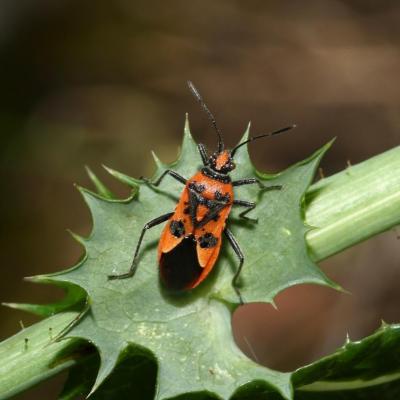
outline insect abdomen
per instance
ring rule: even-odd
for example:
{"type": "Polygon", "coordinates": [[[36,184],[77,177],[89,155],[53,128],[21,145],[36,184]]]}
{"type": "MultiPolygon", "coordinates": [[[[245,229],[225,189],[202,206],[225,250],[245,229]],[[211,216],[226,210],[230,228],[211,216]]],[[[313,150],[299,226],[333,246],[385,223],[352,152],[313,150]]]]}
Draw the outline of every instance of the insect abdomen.
{"type": "Polygon", "coordinates": [[[192,288],[193,286],[198,280],[203,270],[199,263],[196,251],[196,241],[193,235],[186,237],[175,247],[170,251],[166,253],[161,253],[159,262],[160,268],[160,277],[166,287],[175,290],[183,290],[192,288]]]}

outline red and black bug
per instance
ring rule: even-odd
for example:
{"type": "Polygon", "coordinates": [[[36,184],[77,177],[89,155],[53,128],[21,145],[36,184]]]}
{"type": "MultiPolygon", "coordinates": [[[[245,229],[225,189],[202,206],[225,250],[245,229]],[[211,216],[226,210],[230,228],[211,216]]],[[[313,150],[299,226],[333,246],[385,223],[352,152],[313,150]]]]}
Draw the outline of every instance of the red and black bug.
{"type": "Polygon", "coordinates": [[[269,133],[252,137],[230,150],[225,149],[223,138],[214,118],[194,85],[189,80],[188,85],[193,94],[206,112],[214,127],[218,136],[218,148],[210,157],[203,143],[197,145],[204,167],[188,180],[173,170],[166,170],[155,182],[145,181],[154,186],[158,186],[167,174],[185,185],[175,210],[154,219],[145,224],[138,240],[130,270],[126,273],[119,275],[109,275],[109,279],[123,279],[133,276],[137,268],[138,253],[144,236],[147,230],[164,222],[168,221],[161,235],[158,248],[158,258],[161,279],[167,288],[178,290],[187,290],[195,288],[207,277],[217,261],[222,242],[223,233],[235,252],[239,260],[239,265],[232,281],[232,285],[242,303],[241,295],[237,284],[244,261],[244,257],[237,241],[232,233],[226,226],[226,222],[232,207],[236,206],[245,207],[244,211],[238,215],[243,218],[250,219],[245,215],[255,208],[256,204],[250,201],[234,199],[234,187],[245,185],[256,184],[263,190],[280,190],[282,186],[264,186],[262,182],[256,178],[248,178],[232,181],[229,174],[235,167],[234,158],[236,151],[242,146],[254,140],[282,133],[294,127],[294,125],[269,133]]]}

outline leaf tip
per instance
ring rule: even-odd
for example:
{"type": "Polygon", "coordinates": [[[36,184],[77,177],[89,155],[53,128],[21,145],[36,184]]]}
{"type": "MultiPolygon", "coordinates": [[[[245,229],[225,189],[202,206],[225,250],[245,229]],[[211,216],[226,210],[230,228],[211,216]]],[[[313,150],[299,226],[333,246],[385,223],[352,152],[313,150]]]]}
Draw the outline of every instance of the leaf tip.
{"type": "Polygon", "coordinates": [[[66,229],[67,233],[75,240],[79,243],[83,245],[85,245],[85,239],[81,236],[75,233],[71,230],[70,229],[66,229]]]}
{"type": "Polygon", "coordinates": [[[337,137],[334,137],[319,149],[319,153],[322,154],[322,155],[326,153],[326,151],[330,149],[334,142],[336,141],[337,137]]]}
{"type": "Polygon", "coordinates": [[[188,112],[186,112],[185,115],[184,132],[188,131],[190,134],[190,129],[189,116],[188,112]]]}
{"type": "Polygon", "coordinates": [[[85,169],[89,178],[93,184],[98,194],[106,199],[113,199],[114,197],[113,193],[109,190],[106,186],[96,175],[90,168],[88,165],[85,165],[85,169]]]}
{"type": "Polygon", "coordinates": [[[245,131],[245,135],[246,133],[248,137],[250,132],[252,122],[250,120],[247,125],[247,127],[245,131]]]}
{"type": "Polygon", "coordinates": [[[94,175],[94,174],[90,167],[86,164],[84,166],[86,172],[89,177],[90,178],[92,178],[90,177],[94,175]]]}
{"type": "MultiPolygon", "coordinates": [[[[248,143],[247,143],[241,147],[237,154],[235,154],[235,161],[237,165],[240,165],[240,168],[243,172],[244,173],[252,174],[254,172],[254,168],[250,158],[249,151],[248,143]],[[244,172],[246,167],[247,171],[245,172],[244,172]]],[[[243,134],[238,143],[235,147],[239,146],[241,143],[246,142],[249,138],[250,136],[251,122],[249,122],[243,134]]]]}
{"type": "Polygon", "coordinates": [[[112,173],[114,170],[104,164],[101,164],[102,168],[106,170],[111,176],[112,174],[112,173]]]}
{"type": "Polygon", "coordinates": [[[186,157],[188,157],[188,155],[191,159],[195,153],[196,157],[200,157],[197,150],[197,145],[194,139],[193,138],[190,130],[189,121],[187,114],[186,115],[186,116],[184,128],[184,132],[182,144],[178,153],[177,163],[178,162],[186,162],[186,157]]]}
{"type": "Polygon", "coordinates": [[[131,177],[113,169],[103,164],[102,163],[102,167],[112,176],[117,180],[122,183],[130,187],[136,188],[137,189],[140,184],[140,180],[131,177]]]}
{"type": "MultiPolygon", "coordinates": [[[[244,142],[244,141],[248,140],[248,139],[250,136],[251,125],[251,121],[249,121],[245,130],[239,142],[240,143],[244,142]]],[[[247,146],[248,145],[244,146],[247,147],[247,146]]]]}
{"type": "Polygon", "coordinates": [[[382,319],[381,320],[381,324],[380,329],[383,330],[387,329],[389,326],[389,324],[385,321],[382,319]]]}
{"type": "Polygon", "coordinates": [[[90,191],[82,186],[76,183],[73,184],[76,189],[83,195],[89,193],[90,193],[90,191]]]}
{"type": "Polygon", "coordinates": [[[45,282],[46,280],[46,275],[35,275],[33,276],[28,276],[23,278],[23,280],[29,282],[38,283],[45,282]]]}
{"type": "Polygon", "coordinates": [[[157,169],[162,169],[164,168],[164,164],[162,162],[153,150],[152,149],[151,153],[154,161],[156,165],[157,169]]]}
{"type": "Polygon", "coordinates": [[[348,295],[352,295],[352,293],[348,290],[344,288],[340,285],[333,281],[330,281],[330,285],[336,290],[344,294],[348,295]]]}
{"type": "Polygon", "coordinates": [[[185,114],[184,132],[184,141],[190,139],[188,140],[193,140],[192,134],[191,134],[189,118],[188,113],[185,114]]]}
{"type": "Polygon", "coordinates": [[[0,304],[5,307],[11,308],[14,309],[18,309],[19,304],[18,303],[2,302],[0,304]]]}
{"type": "Polygon", "coordinates": [[[100,353],[100,365],[96,379],[89,393],[86,398],[91,397],[96,391],[99,387],[110,374],[114,369],[117,363],[121,351],[115,351],[107,354],[107,355],[100,353]]]}

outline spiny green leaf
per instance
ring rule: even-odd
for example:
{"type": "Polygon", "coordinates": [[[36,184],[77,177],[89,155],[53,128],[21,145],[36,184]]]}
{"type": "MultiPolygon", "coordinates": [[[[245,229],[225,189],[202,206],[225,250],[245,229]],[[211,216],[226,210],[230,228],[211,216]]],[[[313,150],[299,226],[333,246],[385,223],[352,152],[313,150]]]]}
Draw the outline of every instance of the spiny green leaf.
{"type": "MultiPolygon", "coordinates": [[[[138,189],[128,200],[120,201],[106,199],[85,190],[81,192],[92,213],[93,229],[89,238],[84,240],[86,258],[82,264],[67,271],[46,277],[55,282],[68,282],[79,286],[86,291],[90,299],[91,309],[67,336],[87,339],[97,347],[100,355],[100,366],[92,392],[110,375],[128,346],[141,353],[148,350],[158,364],[156,400],[180,397],[188,398],[188,393],[208,394],[221,399],[229,399],[236,391],[246,392],[258,385],[281,394],[286,399],[292,398],[291,375],[263,367],[250,360],[236,347],[231,330],[231,313],[238,304],[238,298],[230,283],[238,264],[231,249],[225,244],[214,270],[203,284],[194,290],[179,294],[169,292],[159,283],[156,248],[161,226],[148,231],[140,254],[139,267],[133,279],[109,281],[107,275],[126,272],[130,266],[135,245],[144,224],[155,217],[173,210],[182,190],[182,185],[169,177],[157,188],[115,171],[109,170],[118,180],[138,189]]],[[[233,179],[257,176],[267,185],[282,185],[282,190],[261,192],[256,186],[237,187],[235,198],[257,202],[257,207],[251,214],[258,222],[244,221],[238,217],[238,211],[234,209],[228,224],[236,236],[245,256],[245,262],[241,279],[241,292],[245,301],[261,301],[272,302],[277,293],[295,284],[312,283],[336,287],[309,259],[304,237],[307,230],[304,224],[302,206],[304,194],[312,179],[321,157],[330,145],[326,145],[306,160],[275,176],[258,173],[252,165],[246,148],[241,148],[235,160],[238,167],[232,175],[233,179]]],[[[164,169],[172,168],[188,179],[201,167],[201,160],[186,122],[183,145],[178,161],[168,166],[158,162],[155,177],[160,176],[164,169]]]]}
{"type": "MultiPolygon", "coordinates": [[[[292,380],[296,388],[294,399],[299,400],[339,399],[348,400],[352,399],[367,400],[373,399],[390,400],[398,398],[400,394],[400,325],[391,325],[383,324],[381,328],[372,335],[356,342],[348,341],[333,354],[295,371],[292,375],[292,380]]],[[[127,357],[117,367],[106,381],[93,396],[93,400],[105,399],[110,400],[125,398],[131,393],[141,393],[141,400],[152,400],[154,392],[152,389],[156,374],[156,366],[154,362],[140,356],[127,357]]],[[[72,372],[62,396],[59,400],[75,399],[72,394],[87,394],[94,382],[99,362],[98,357],[91,357],[81,365],[77,365],[72,372]]],[[[254,382],[235,394],[234,399],[247,400],[281,400],[282,396],[273,392],[262,382],[254,382]]]]}

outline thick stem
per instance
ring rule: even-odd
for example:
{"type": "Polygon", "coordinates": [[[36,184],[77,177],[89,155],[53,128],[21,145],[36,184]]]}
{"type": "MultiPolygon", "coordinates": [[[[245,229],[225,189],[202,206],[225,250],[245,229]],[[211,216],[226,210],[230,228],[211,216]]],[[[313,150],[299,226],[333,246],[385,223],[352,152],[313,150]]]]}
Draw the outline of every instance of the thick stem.
{"type": "Polygon", "coordinates": [[[87,354],[90,349],[82,340],[74,339],[63,340],[59,342],[53,342],[52,339],[72,320],[76,317],[77,312],[65,312],[53,316],[22,330],[17,334],[1,343],[0,348],[0,399],[7,399],[22,391],[27,389],[44,380],[75,364],[81,358],[83,354],[87,354]]]}
{"type": "Polygon", "coordinates": [[[310,249],[312,258],[316,261],[322,260],[370,237],[394,227],[400,223],[400,146],[353,166],[350,166],[345,170],[321,181],[311,186],[306,196],[306,223],[317,228],[309,231],[306,238],[310,249]]]}

